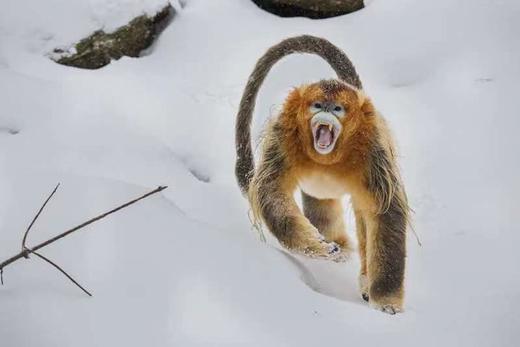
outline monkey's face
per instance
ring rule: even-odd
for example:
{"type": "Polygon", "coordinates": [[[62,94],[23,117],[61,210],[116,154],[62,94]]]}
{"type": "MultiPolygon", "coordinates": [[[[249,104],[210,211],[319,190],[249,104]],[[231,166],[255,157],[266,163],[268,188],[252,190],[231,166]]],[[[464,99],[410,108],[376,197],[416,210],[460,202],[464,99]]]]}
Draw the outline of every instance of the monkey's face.
{"type": "Polygon", "coordinates": [[[298,118],[300,136],[306,139],[305,144],[307,154],[314,160],[323,164],[330,164],[340,161],[349,147],[348,143],[358,127],[359,123],[362,118],[361,101],[359,92],[345,84],[335,80],[328,80],[319,82],[305,87],[301,90],[300,111],[298,118]]]}
{"type": "Polygon", "coordinates": [[[310,106],[309,111],[312,116],[309,121],[309,124],[313,138],[313,142],[314,148],[319,154],[324,155],[328,154],[332,152],[341,133],[343,127],[340,121],[345,115],[345,107],[335,100],[314,100],[310,106]]]}

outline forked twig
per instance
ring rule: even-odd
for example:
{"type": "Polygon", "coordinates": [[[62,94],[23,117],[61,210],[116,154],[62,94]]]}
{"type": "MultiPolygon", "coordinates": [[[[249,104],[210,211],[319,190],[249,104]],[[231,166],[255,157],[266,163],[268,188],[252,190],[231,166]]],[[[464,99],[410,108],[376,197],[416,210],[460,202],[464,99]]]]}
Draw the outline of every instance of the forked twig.
{"type": "Polygon", "coordinates": [[[109,211],[99,215],[58,235],[31,248],[27,247],[26,244],[28,234],[35,222],[38,218],[49,201],[58,189],[59,183],[45,201],[25,232],[22,241],[22,251],[1,263],[0,264],[0,282],[3,286],[3,269],[8,265],[22,258],[28,258],[31,253],[45,261],[56,268],[77,286],[90,296],[93,296],[89,292],[60,267],[49,259],[36,251],[70,234],[112,214],[133,204],[149,196],[159,192],[167,188],[167,186],[161,186],[139,197],[121,205],[109,211]]]}
{"type": "Polygon", "coordinates": [[[91,296],[93,295],[82,286],[73,278],[65,271],[59,266],[53,262],[49,259],[37,252],[33,251],[30,252],[48,263],[53,266],[58,270],[64,275],[77,286],[84,292],[88,295],[91,296]]]}
{"type": "Polygon", "coordinates": [[[28,234],[35,222],[38,218],[46,206],[49,201],[53,196],[56,192],[60,185],[60,183],[58,183],[54,189],[44,202],[43,204],[31,222],[24,234],[22,241],[22,249],[23,251],[26,247],[26,242],[28,234]]]}

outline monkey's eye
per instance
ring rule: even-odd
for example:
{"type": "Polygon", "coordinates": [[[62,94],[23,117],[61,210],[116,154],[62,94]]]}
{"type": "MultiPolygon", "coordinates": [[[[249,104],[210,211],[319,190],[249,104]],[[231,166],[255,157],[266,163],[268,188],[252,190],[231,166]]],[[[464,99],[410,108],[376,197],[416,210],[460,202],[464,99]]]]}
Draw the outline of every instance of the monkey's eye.
{"type": "Polygon", "coordinates": [[[314,102],[310,108],[312,114],[317,113],[321,111],[322,111],[323,106],[321,102],[314,102]]]}
{"type": "Polygon", "coordinates": [[[332,108],[332,113],[338,117],[343,117],[345,114],[345,110],[343,106],[339,105],[334,105],[333,110],[332,108]]]}

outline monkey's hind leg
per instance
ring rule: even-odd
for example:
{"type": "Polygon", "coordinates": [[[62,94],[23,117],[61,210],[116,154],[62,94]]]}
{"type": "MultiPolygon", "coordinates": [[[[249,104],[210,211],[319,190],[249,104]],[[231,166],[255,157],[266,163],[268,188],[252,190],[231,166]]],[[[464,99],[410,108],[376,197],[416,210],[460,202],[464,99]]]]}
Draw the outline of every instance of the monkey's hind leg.
{"type": "Polygon", "coordinates": [[[337,259],[343,261],[347,259],[352,249],[346,231],[343,207],[340,199],[318,199],[311,196],[302,191],[302,197],[304,214],[309,220],[313,226],[317,228],[320,233],[324,236],[327,241],[337,243],[341,248],[342,256],[337,259]]]}

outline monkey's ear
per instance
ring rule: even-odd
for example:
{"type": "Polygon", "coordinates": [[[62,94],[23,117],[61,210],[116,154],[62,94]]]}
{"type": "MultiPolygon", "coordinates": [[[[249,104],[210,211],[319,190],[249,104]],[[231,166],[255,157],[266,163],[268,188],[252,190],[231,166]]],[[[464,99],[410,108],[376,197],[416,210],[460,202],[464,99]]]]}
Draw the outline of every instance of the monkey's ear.
{"type": "Polygon", "coordinates": [[[370,117],[375,115],[376,111],[375,108],[370,99],[363,91],[358,91],[358,97],[360,108],[362,112],[366,117],[370,117]]]}

